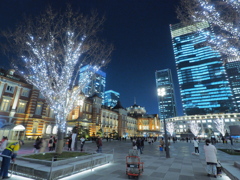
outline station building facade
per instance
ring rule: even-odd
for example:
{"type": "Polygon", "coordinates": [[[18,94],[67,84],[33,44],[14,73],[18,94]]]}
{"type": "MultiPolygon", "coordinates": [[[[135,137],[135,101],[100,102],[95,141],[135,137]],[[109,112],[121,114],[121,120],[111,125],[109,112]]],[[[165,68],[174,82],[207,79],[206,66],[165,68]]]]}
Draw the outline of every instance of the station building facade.
{"type": "MultiPolygon", "coordinates": [[[[38,89],[24,81],[22,78],[14,74],[14,70],[7,71],[2,69],[0,72],[0,137],[7,136],[9,140],[26,139],[34,139],[38,136],[46,136],[57,135],[57,128],[54,117],[54,113],[48,105],[38,89]]],[[[81,126],[85,129],[88,129],[90,136],[95,136],[100,129],[104,132],[104,136],[107,136],[114,131],[118,133],[118,135],[122,137],[131,136],[143,136],[143,131],[148,131],[148,135],[153,135],[153,133],[159,132],[160,126],[160,121],[158,117],[150,116],[147,117],[142,115],[141,117],[133,116],[129,114],[128,110],[121,106],[120,102],[113,108],[102,105],[102,98],[96,95],[97,94],[86,98],[84,94],[80,94],[81,98],[75,98],[77,99],[82,99],[78,106],[69,113],[67,120],[67,127],[66,132],[71,131],[74,126],[81,126]],[[142,128],[146,127],[145,123],[150,123],[148,130],[142,128]]]]}

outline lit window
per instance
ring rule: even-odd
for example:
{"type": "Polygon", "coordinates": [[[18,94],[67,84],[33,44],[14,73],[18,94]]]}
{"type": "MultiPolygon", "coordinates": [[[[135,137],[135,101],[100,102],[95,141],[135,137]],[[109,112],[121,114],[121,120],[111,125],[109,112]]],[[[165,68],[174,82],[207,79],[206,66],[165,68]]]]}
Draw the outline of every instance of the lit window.
{"type": "Polygon", "coordinates": [[[211,128],[213,126],[209,125],[208,124],[208,128],[211,128]]]}
{"type": "Polygon", "coordinates": [[[27,89],[23,89],[21,95],[21,96],[28,97],[29,95],[29,90],[27,89]]]}
{"type": "Polygon", "coordinates": [[[26,102],[19,102],[17,109],[17,113],[25,113],[26,106],[26,102]]]}
{"type": "Polygon", "coordinates": [[[52,129],[51,125],[48,125],[46,129],[46,134],[51,134],[51,129],[52,129]]]}
{"type": "Polygon", "coordinates": [[[38,103],[37,105],[35,114],[37,115],[41,115],[42,111],[42,104],[38,103]]]}
{"type": "Polygon", "coordinates": [[[6,92],[13,93],[14,91],[14,86],[12,86],[8,85],[6,89],[6,92]]]}
{"type": "Polygon", "coordinates": [[[12,100],[8,99],[4,99],[2,100],[1,109],[3,111],[9,111],[10,107],[10,101],[12,100]]]}
{"type": "Polygon", "coordinates": [[[54,118],[54,110],[50,109],[49,117],[52,118],[54,118]]]}
{"type": "Polygon", "coordinates": [[[36,133],[38,128],[38,122],[37,121],[33,122],[33,124],[32,133],[36,133]]]}

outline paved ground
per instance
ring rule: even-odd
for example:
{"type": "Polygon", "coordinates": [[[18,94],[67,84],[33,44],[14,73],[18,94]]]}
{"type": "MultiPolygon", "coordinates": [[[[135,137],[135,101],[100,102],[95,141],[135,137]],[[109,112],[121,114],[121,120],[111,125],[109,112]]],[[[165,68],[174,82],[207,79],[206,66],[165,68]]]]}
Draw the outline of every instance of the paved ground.
{"type": "MultiPolygon", "coordinates": [[[[207,177],[207,174],[205,170],[206,165],[205,160],[203,149],[204,143],[200,143],[200,155],[196,156],[191,154],[194,150],[193,144],[184,142],[171,143],[170,154],[171,158],[166,158],[165,152],[161,152],[158,147],[159,143],[155,142],[152,146],[145,142],[144,152],[141,156],[141,161],[144,162],[144,173],[138,178],[144,180],[205,180],[216,179],[212,177],[207,177]]],[[[79,173],[75,175],[64,178],[62,180],[77,180],[81,179],[88,180],[115,180],[128,179],[128,176],[126,174],[126,157],[130,148],[131,150],[131,143],[128,139],[127,141],[121,141],[103,142],[103,153],[112,153],[114,148],[114,162],[102,167],[95,168],[94,171],[90,171],[79,173]]],[[[232,163],[236,160],[236,156],[232,156],[222,152],[218,150],[218,156],[219,160],[223,163],[232,163]]],[[[32,150],[32,142],[27,142],[25,146],[20,150],[19,154],[29,154],[32,150]]],[[[95,143],[86,143],[84,148],[88,151],[95,151],[96,147],[95,143]]],[[[231,180],[223,173],[222,177],[218,177],[217,179],[225,180],[231,180]]],[[[215,147],[222,147],[231,146],[229,145],[219,143],[215,147]]],[[[15,176],[13,175],[11,179],[16,180],[20,179],[19,176],[15,176]]],[[[240,147],[240,143],[236,144],[233,145],[238,148],[240,147]]],[[[240,172],[239,175],[240,178],[240,172]]]]}

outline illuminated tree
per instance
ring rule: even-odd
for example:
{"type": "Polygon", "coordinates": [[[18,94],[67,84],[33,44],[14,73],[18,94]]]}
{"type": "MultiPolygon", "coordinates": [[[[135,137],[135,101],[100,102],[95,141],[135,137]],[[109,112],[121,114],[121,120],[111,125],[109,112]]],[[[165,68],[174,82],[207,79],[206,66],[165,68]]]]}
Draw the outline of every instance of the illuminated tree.
{"type": "Polygon", "coordinates": [[[217,50],[224,55],[235,58],[240,55],[239,47],[240,49],[239,37],[240,39],[240,4],[238,0],[181,0],[180,6],[177,9],[178,18],[180,19],[181,23],[186,24],[184,25],[195,24],[197,28],[198,22],[207,22],[210,24],[215,36],[213,39],[211,33],[209,33],[208,37],[208,42],[213,48],[217,50]]]}
{"type": "Polygon", "coordinates": [[[224,119],[219,119],[219,118],[215,120],[214,119],[215,126],[216,124],[216,129],[223,135],[221,136],[225,136],[226,131],[225,127],[225,123],[224,119]]]}
{"type": "Polygon", "coordinates": [[[29,83],[35,86],[45,98],[47,102],[54,111],[57,127],[58,125],[58,138],[57,153],[61,153],[63,145],[63,136],[65,132],[66,124],[66,119],[68,115],[75,107],[79,105],[78,101],[83,99],[78,98],[81,91],[91,79],[92,75],[108,62],[112,49],[112,45],[106,45],[104,42],[97,39],[97,33],[100,29],[104,21],[104,18],[99,18],[97,13],[92,13],[89,15],[84,15],[73,11],[69,4],[66,9],[56,12],[49,6],[40,16],[27,18],[13,30],[4,32],[2,36],[6,38],[6,53],[11,61],[13,66],[22,77],[29,83]],[[85,74],[85,77],[78,80],[80,66],[90,65],[95,70],[85,74]]]}
{"type": "Polygon", "coordinates": [[[190,131],[195,135],[193,136],[197,136],[201,128],[199,127],[198,123],[194,122],[196,121],[192,121],[189,123],[190,131]]]}
{"type": "Polygon", "coordinates": [[[169,122],[166,124],[166,128],[167,130],[170,134],[172,136],[175,130],[175,124],[173,122],[169,122]]]}

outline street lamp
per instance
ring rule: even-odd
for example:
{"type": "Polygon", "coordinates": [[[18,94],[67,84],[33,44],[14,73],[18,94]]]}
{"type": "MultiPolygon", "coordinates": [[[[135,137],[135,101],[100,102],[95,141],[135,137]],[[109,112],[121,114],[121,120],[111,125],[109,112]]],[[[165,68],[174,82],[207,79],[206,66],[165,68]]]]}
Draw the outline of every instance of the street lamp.
{"type": "MultiPolygon", "coordinates": [[[[170,155],[168,143],[168,139],[166,127],[166,123],[165,118],[163,113],[161,114],[163,114],[162,118],[163,116],[164,126],[164,130],[165,140],[166,154],[166,158],[170,158],[170,155]]],[[[163,106],[163,98],[166,94],[166,89],[164,88],[158,88],[158,96],[161,96],[162,98],[162,108],[163,106]]],[[[163,111],[161,112],[164,112],[164,108],[163,111]]]]}

